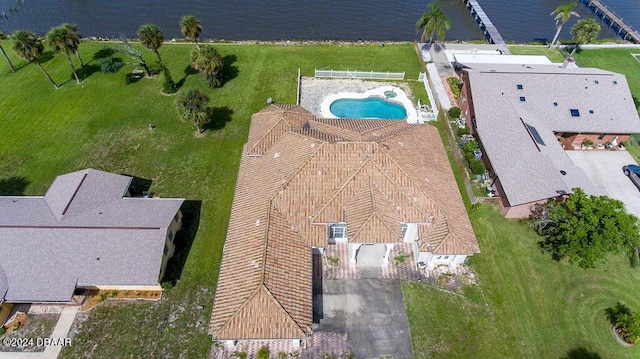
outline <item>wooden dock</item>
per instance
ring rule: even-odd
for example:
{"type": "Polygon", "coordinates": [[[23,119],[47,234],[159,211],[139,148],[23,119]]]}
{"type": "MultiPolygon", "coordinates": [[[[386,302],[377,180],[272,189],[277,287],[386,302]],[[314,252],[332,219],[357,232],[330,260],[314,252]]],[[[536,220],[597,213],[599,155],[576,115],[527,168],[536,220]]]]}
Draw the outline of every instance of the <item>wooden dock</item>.
{"type": "Polygon", "coordinates": [[[624,40],[636,43],[640,43],[640,32],[634,28],[605,4],[601,1],[595,0],[581,0],[581,3],[591,10],[600,20],[619,36],[624,40]]]}
{"type": "Polygon", "coordinates": [[[493,24],[480,5],[477,0],[463,0],[463,2],[473,17],[476,23],[483,33],[487,40],[494,44],[499,45],[506,45],[501,35],[497,29],[493,24]]]}

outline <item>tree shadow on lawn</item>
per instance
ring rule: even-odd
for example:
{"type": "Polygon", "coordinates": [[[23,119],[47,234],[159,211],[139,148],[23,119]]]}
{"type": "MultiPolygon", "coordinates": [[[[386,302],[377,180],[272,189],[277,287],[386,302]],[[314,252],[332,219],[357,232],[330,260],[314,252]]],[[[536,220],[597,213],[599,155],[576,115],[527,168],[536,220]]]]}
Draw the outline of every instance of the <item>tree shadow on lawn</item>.
{"type": "Polygon", "coordinates": [[[228,55],[223,57],[223,67],[221,71],[224,83],[226,83],[234,79],[238,76],[239,72],[238,67],[233,65],[237,60],[237,55],[228,55]]]}
{"type": "Polygon", "coordinates": [[[568,354],[560,359],[603,359],[602,356],[595,352],[589,350],[583,347],[580,347],[572,349],[566,353],[568,354]]]}
{"type": "Polygon", "coordinates": [[[225,125],[232,120],[232,116],[234,112],[233,110],[226,106],[222,106],[220,107],[215,107],[211,108],[210,116],[211,120],[203,126],[203,130],[218,130],[224,128],[225,125]]]}
{"type": "Polygon", "coordinates": [[[191,66],[192,65],[187,65],[183,71],[184,75],[176,84],[176,90],[178,90],[183,86],[185,82],[187,77],[191,75],[197,74],[200,73],[191,66]]]}
{"type": "Polygon", "coordinates": [[[183,215],[182,224],[182,229],[177,232],[174,243],[176,247],[174,254],[169,260],[167,266],[165,274],[162,280],[163,288],[169,282],[171,286],[175,285],[180,278],[191,248],[199,227],[201,212],[202,200],[186,200],[182,205],[181,210],[183,215]]]}
{"type": "Polygon", "coordinates": [[[25,177],[19,176],[12,176],[0,179],[0,195],[4,195],[17,196],[23,195],[26,188],[30,183],[25,177]]]}
{"type": "Polygon", "coordinates": [[[606,308],[604,311],[607,318],[610,321],[611,325],[615,325],[617,321],[616,317],[621,314],[625,314],[629,315],[631,314],[631,310],[625,305],[619,302],[618,301],[614,307],[612,307],[606,308]]]}
{"type": "Polygon", "coordinates": [[[55,56],[52,51],[45,51],[38,59],[38,61],[42,64],[43,64],[53,59],[55,56]]]}

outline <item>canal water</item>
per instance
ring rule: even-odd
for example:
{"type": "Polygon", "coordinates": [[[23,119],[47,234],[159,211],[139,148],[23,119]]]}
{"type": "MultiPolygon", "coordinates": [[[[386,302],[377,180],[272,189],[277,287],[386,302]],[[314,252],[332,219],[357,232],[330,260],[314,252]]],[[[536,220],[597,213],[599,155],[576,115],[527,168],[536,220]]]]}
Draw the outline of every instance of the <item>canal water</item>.
{"type": "MultiPolygon", "coordinates": [[[[182,37],[178,24],[181,17],[186,14],[194,14],[200,19],[204,29],[202,38],[237,40],[340,40],[412,41],[420,37],[415,30],[415,23],[430,1],[400,0],[194,0],[187,1],[159,0],[0,0],[0,30],[7,33],[22,29],[44,34],[52,27],[64,22],[76,23],[84,36],[113,37],[135,37],[137,27],[144,23],[155,23],[163,29],[167,38],[182,37]]],[[[571,0],[478,0],[506,41],[529,42],[539,39],[550,39],[554,33],[554,22],[550,14],[557,6],[571,0]]],[[[451,20],[452,28],[447,35],[447,40],[483,39],[482,35],[466,10],[461,0],[438,0],[445,13],[451,20]]],[[[636,28],[640,29],[640,0],[603,0],[606,4],[636,28]]],[[[576,10],[583,18],[592,16],[585,6],[579,5],[576,10]]],[[[570,38],[569,29],[576,19],[564,26],[562,37],[570,38]]],[[[616,37],[610,30],[603,30],[601,37],[612,38],[616,37]]]]}

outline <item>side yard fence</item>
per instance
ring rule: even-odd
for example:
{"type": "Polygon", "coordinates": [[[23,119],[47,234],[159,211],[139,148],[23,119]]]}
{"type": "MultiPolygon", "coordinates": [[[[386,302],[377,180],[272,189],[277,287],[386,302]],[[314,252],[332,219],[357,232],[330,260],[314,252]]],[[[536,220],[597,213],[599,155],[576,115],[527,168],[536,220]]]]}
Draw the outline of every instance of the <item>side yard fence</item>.
{"type": "MultiPolygon", "coordinates": [[[[499,203],[500,197],[475,197],[470,181],[469,174],[464,163],[464,159],[458,145],[455,134],[449,123],[446,110],[452,107],[451,103],[446,104],[442,104],[440,100],[444,98],[448,100],[448,96],[443,97],[439,96],[433,98],[431,93],[430,88],[437,88],[444,86],[439,83],[439,87],[434,83],[434,79],[441,82],[436,70],[434,75],[435,66],[431,66],[432,72],[428,71],[421,73],[418,79],[424,82],[428,94],[431,94],[429,98],[435,111],[439,114],[439,118],[447,135],[448,141],[451,147],[451,151],[453,155],[455,164],[458,170],[462,175],[463,182],[469,199],[472,204],[481,203],[499,203]]],[[[428,68],[422,60],[422,56],[419,57],[426,71],[428,68]]],[[[420,54],[420,50],[417,48],[418,54],[420,54]]]]}
{"type": "Polygon", "coordinates": [[[350,70],[343,71],[337,70],[321,70],[315,69],[315,78],[336,78],[359,79],[367,79],[390,80],[404,80],[405,72],[376,72],[372,71],[368,72],[364,71],[350,70]]]}

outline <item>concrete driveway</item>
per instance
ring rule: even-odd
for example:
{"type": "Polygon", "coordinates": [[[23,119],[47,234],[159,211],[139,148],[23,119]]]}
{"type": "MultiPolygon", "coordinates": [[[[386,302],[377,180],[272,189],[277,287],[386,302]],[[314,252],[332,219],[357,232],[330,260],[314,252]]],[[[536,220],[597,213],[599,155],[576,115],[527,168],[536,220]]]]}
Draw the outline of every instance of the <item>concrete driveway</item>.
{"type": "Polygon", "coordinates": [[[364,278],[362,279],[345,279],[323,280],[321,298],[314,298],[316,304],[322,308],[322,313],[317,313],[320,319],[315,331],[327,331],[345,334],[355,358],[378,358],[386,356],[397,358],[412,358],[413,354],[405,307],[402,292],[400,279],[388,279],[364,278]]]}
{"type": "Polygon", "coordinates": [[[628,212],[640,217],[640,192],[628,177],[623,174],[622,166],[636,163],[632,156],[626,151],[586,151],[566,151],[573,164],[584,170],[593,185],[600,194],[621,200],[625,205],[628,212]]]}

